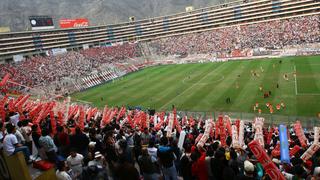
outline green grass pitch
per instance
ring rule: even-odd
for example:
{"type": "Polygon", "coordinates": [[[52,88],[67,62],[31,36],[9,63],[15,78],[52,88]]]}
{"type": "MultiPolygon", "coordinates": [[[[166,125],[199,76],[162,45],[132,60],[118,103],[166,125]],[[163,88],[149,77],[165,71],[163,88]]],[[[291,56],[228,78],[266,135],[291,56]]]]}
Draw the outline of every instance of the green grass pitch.
{"type": "Polygon", "coordinates": [[[320,56],[312,56],[308,57],[290,57],[273,59],[255,60],[247,60],[223,62],[173,65],[166,65],[147,68],[111,82],[85,91],[73,94],[73,98],[90,102],[97,106],[102,108],[106,103],[110,106],[119,106],[123,105],[136,106],[141,106],[147,108],[155,108],[157,111],[162,110],[171,110],[172,105],[176,106],[178,110],[189,111],[198,111],[211,112],[215,111],[232,112],[248,112],[253,113],[253,106],[257,101],[263,113],[270,113],[265,104],[268,102],[272,103],[274,107],[274,114],[300,116],[316,116],[320,111],[320,56]],[[280,103],[282,100],[285,104],[287,108],[277,111],[275,105],[280,103]],[[271,96],[268,98],[263,98],[263,92],[271,90],[271,96]],[[230,97],[232,103],[226,104],[226,98],[230,97]],[[288,79],[284,79],[284,74],[287,74],[288,79]],[[260,85],[264,91],[259,90],[260,85]],[[296,70],[296,78],[294,73],[296,70]],[[252,75],[256,72],[256,76],[252,75]]]}

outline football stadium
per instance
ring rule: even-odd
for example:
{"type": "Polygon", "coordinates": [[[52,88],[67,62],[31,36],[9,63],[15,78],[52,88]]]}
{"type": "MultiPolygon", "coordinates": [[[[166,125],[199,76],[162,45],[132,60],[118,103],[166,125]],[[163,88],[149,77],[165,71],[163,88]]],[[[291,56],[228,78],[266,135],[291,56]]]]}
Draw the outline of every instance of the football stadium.
{"type": "Polygon", "coordinates": [[[320,180],[320,0],[253,0],[213,1],[205,0],[183,1],[153,1],[135,0],[131,2],[106,0],[92,1],[83,0],[73,1],[59,0],[33,1],[14,0],[0,2],[0,100],[0,180],[29,180],[33,179],[64,180],[109,179],[114,180],[270,180],[320,180]]]}

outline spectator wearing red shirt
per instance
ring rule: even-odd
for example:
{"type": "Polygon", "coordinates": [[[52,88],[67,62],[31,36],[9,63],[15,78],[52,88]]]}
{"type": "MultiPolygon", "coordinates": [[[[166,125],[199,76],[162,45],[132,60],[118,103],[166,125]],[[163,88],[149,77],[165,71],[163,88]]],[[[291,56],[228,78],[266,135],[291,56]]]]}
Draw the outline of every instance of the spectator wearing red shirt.
{"type": "Polygon", "coordinates": [[[191,158],[193,162],[192,167],[192,175],[198,180],[206,180],[208,179],[208,175],[206,163],[205,159],[206,155],[205,151],[201,149],[197,149],[191,154],[191,158]]]}
{"type": "Polygon", "coordinates": [[[64,127],[60,126],[58,126],[57,129],[57,133],[54,138],[54,141],[62,155],[66,157],[68,156],[69,152],[69,147],[70,143],[69,136],[64,130],[64,127]]]}

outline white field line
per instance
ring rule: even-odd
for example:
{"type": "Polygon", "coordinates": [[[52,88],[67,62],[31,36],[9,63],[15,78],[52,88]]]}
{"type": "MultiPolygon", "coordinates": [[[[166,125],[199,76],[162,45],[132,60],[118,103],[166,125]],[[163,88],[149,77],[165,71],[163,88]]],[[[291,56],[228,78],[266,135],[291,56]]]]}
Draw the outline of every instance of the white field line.
{"type": "Polygon", "coordinates": [[[294,77],[295,81],[294,79],[295,85],[295,94],[298,95],[297,84],[297,77],[296,79],[297,74],[296,70],[296,66],[294,64],[294,68],[295,76],[294,77]]]}

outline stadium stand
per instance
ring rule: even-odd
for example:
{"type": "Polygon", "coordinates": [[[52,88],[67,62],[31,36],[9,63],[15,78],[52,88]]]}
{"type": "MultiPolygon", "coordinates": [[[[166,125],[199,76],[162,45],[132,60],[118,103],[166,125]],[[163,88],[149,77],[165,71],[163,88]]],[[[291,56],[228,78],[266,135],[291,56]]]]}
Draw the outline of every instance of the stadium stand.
{"type": "Polygon", "coordinates": [[[205,31],[220,27],[243,24],[254,23],[282,18],[290,18],[296,16],[302,16],[319,14],[319,8],[320,2],[312,0],[292,1],[285,0],[279,1],[262,0],[244,3],[240,1],[229,5],[219,6],[197,10],[187,13],[182,13],[175,15],[143,20],[134,22],[93,27],[74,29],[59,30],[9,33],[0,34],[0,59],[10,59],[13,55],[22,54],[26,56],[34,54],[44,54],[45,51],[55,48],[81,49],[84,44],[91,46],[89,47],[100,45],[109,44],[114,42],[135,41],[147,41],[156,38],[161,38],[169,36],[195,32],[205,31]]]}
{"type": "MultiPolygon", "coordinates": [[[[8,72],[14,74],[14,82],[31,87],[40,89],[45,92],[56,91],[57,94],[63,94],[83,90],[122,76],[130,72],[155,64],[154,60],[148,61],[158,56],[168,57],[167,59],[175,59],[171,57],[187,58],[193,55],[203,55],[199,57],[209,55],[216,58],[233,58],[257,56],[261,55],[261,48],[265,54],[281,50],[293,46],[316,44],[320,42],[320,15],[310,15],[308,16],[302,16],[243,25],[236,25],[225,27],[216,28],[209,31],[190,33],[152,40],[147,42],[132,42],[116,43],[110,46],[85,49],[78,52],[73,51],[60,55],[46,57],[44,56],[35,56],[25,61],[0,65],[1,70],[0,75],[3,76],[8,72]],[[123,64],[130,65],[125,69],[118,69],[123,64]],[[102,73],[107,71],[108,78],[102,73]]],[[[287,51],[282,53],[289,55],[287,51]]]]}

